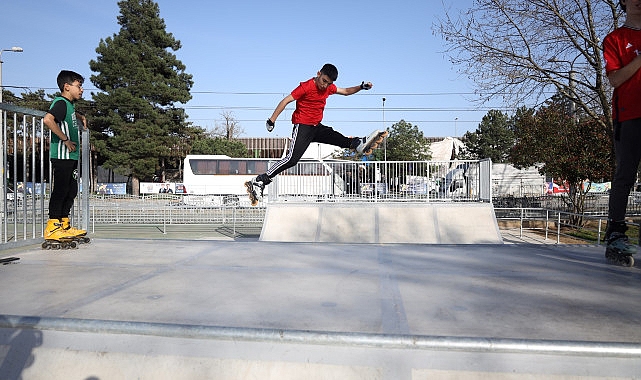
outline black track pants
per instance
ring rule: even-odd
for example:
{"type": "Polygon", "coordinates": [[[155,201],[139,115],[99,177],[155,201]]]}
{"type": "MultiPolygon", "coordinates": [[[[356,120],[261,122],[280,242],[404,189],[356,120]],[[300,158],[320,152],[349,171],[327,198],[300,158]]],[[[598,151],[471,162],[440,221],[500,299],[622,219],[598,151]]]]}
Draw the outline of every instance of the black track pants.
{"type": "Polygon", "coordinates": [[[53,187],[49,204],[49,219],[59,219],[69,216],[73,203],[78,191],[77,176],[78,176],[77,169],[78,161],[66,159],[51,159],[53,174],[53,187]]]}

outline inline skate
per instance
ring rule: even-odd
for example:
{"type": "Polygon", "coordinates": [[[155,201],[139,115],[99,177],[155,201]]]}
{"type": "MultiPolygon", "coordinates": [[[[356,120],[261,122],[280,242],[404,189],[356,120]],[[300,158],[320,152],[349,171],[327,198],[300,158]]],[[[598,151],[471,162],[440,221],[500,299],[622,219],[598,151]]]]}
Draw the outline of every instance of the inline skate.
{"type": "Polygon", "coordinates": [[[634,258],[631,256],[637,253],[637,246],[629,242],[629,239],[625,233],[619,232],[612,232],[607,239],[607,245],[605,255],[606,259],[611,263],[628,267],[634,266],[634,258]]]}
{"type": "Polygon", "coordinates": [[[86,237],[87,231],[73,227],[70,223],[70,219],[67,217],[61,219],[62,224],[63,228],[69,235],[73,235],[75,236],[74,240],[78,243],[83,244],[90,243],[91,239],[88,237],[86,237]]]}
{"type": "Polygon", "coordinates": [[[70,233],[64,229],[62,221],[58,219],[49,219],[44,232],[44,237],[45,241],[41,244],[42,249],[50,250],[51,249],[55,250],[64,249],[73,249],[77,248],[78,244],[75,240],[75,235],[70,233]]]}

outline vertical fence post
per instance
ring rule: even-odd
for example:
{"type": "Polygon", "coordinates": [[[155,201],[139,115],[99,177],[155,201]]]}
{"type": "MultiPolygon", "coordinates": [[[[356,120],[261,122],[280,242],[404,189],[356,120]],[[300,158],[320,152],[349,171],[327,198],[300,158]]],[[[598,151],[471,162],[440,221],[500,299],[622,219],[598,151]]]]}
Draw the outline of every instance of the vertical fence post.
{"type": "Polygon", "coordinates": [[[520,233],[519,237],[522,238],[523,236],[523,227],[524,209],[522,208],[520,208],[520,220],[519,227],[520,233]]]}
{"type": "Polygon", "coordinates": [[[557,225],[557,244],[560,244],[561,225],[561,212],[558,212],[557,225]]]}
{"type": "Polygon", "coordinates": [[[166,205],[162,207],[163,211],[163,235],[166,235],[166,229],[167,211],[167,207],[166,205]]]}
{"type": "Polygon", "coordinates": [[[549,211],[550,210],[546,209],[545,230],[545,239],[547,242],[549,235],[549,211]]]}
{"type": "Polygon", "coordinates": [[[81,229],[88,231],[89,227],[90,210],[89,205],[89,196],[91,189],[90,162],[90,133],[88,129],[82,128],[81,137],[81,169],[82,175],[81,210],[82,216],[81,225],[81,229]]]}

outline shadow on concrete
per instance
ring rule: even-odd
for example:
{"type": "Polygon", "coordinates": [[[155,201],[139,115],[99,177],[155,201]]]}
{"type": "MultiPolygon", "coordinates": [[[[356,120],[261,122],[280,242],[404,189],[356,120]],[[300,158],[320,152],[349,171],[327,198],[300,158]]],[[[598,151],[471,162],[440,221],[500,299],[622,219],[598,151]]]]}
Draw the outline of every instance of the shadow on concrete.
{"type": "MultiPolygon", "coordinates": [[[[3,380],[17,380],[22,378],[22,372],[33,364],[35,360],[33,352],[35,348],[42,345],[42,333],[38,330],[27,328],[20,328],[4,327],[5,326],[16,326],[4,317],[0,317],[0,326],[4,326],[0,329],[0,374],[3,380]]],[[[21,318],[19,325],[25,322],[33,323],[37,324],[39,318],[31,317],[29,318],[21,318]]]]}

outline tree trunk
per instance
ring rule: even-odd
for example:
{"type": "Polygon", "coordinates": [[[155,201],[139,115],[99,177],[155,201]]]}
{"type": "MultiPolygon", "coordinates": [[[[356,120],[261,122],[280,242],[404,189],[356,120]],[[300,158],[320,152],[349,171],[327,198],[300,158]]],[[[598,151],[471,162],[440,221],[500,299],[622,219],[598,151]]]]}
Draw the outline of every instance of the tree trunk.
{"type": "Polygon", "coordinates": [[[140,182],[138,177],[132,176],[132,194],[136,196],[139,196],[140,194],[140,182]]]}
{"type": "Polygon", "coordinates": [[[161,158],[160,160],[161,178],[161,182],[163,183],[167,181],[166,176],[166,171],[165,158],[161,158]]]}

